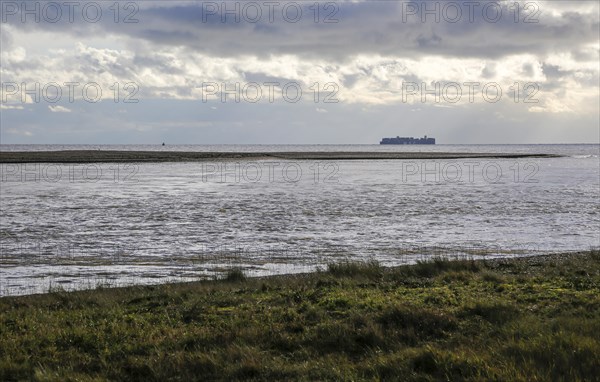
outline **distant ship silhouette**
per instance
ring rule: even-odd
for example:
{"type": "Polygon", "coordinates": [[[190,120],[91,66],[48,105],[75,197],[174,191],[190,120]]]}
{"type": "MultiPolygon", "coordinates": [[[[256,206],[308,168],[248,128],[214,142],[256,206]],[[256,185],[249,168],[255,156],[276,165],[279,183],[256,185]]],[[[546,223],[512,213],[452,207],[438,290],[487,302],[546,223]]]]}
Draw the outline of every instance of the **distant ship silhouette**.
{"type": "Polygon", "coordinates": [[[388,144],[402,145],[409,144],[435,144],[435,138],[429,138],[425,135],[423,138],[403,137],[387,138],[383,138],[380,143],[381,145],[388,144]]]}

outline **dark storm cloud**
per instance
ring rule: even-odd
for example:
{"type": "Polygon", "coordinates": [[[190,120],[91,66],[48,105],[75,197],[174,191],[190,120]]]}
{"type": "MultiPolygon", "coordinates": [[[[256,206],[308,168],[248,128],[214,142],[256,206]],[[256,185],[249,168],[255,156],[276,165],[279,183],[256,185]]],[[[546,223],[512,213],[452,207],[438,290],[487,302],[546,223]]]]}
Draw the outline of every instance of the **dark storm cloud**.
{"type": "MultiPolygon", "coordinates": [[[[280,3],[271,10],[263,1],[255,2],[262,13],[260,17],[244,2],[134,2],[139,9],[132,18],[138,23],[113,22],[114,14],[108,10],[108,3],[103,3],[104,15],[97,23],[86,22],[79,16],[71,23],[65,15],[56,23],[44,22],[43,17],[40,23],[30,22],[22,23],[19,15],[5,15],[7,23],[17,28],[66,32],[81,37],[108,33],[162,46],[184,47],[195,52],[224,57],[251,55],[289,54],[342,60],[360,54],[375,54],[417,58],[424,55],[440,55],[454,57],[496,58],[508,55],[525,53],[542,54],[557,50],[573,51],[583,57],[587,54],[578,50],[580,45],[597,41],[599,24],[597,14],[566,11],[558,17],[544,7],[546,3],[528,2],[520,3],[517,23],[514,2],[496,2],[487,0],[476,2],[455,2],[415,1],[337,2],[325,9],[327,3],[319,3],[318,22],[315,22],[314,2],[280,3]],[[299,6],[303,15],[293,22],[299,6]],[[460,5],[447,7],[450,3],[460,5]]],[[[118,18],[123,19],[126,12],[122,10],[118,18]]]]}

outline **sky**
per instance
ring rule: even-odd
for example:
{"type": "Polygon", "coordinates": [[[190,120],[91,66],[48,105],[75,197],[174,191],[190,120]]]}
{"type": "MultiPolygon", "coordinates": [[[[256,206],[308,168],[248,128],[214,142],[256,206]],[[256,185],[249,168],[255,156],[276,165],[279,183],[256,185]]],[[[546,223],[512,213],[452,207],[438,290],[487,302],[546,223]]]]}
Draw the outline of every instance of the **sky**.
{"type": "Polygon", "coordinates": [[[0,1],[0,143],[5,144],[161,144],[377,144],[382,137],[429,135],[446,144],[557,143],[598,143],[600,139],[600,13],[597,1],[295,1],[200,2],[196,1],[0,1]]]}

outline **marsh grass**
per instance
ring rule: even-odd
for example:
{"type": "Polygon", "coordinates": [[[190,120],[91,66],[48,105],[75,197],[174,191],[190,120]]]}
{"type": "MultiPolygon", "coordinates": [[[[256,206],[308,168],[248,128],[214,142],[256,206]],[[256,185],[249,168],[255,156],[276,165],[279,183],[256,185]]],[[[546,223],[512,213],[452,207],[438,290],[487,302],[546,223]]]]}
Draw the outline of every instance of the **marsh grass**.
{"type": "Polygon", "coordinates": [[[233,269],[221,280],[70,292],[57,290],[43,295],[0,298],[0,380],[90,381],[95,380],[166,381],[251,380],[324,380],[473,381],[490,380],[523,381],[597,381],[600,360],[600,256],[595,252],[509,260],[483,261],[437,259],[407,267],[385,268],[374,262],[332,264],[324,271],[302,275],[247,279],[241,271],[233,269]]]}
{"type": "Polygon", "coordinates": [[[231,269],[227,271],[222,279],[224,281],[228,282],[237,283],[246,281],[246,276],[242,269],[237,267],[231,269]]]}
{"type": "Polygon", "coordinates": [[[358,262],[346,261],[327,264],[327,272],[338,277],[361,277],[377,279],[383,275],[384,268],[376,261],[372,260],[365,262],[358,262]]]}
{"type": "Polygon", "coordinates": [[[408,267],[407,270],[412,271],[417,275],[421,277],[432,277],[448,271],[459,271],[478,272],[481,268],[480,262],[470,259],[454,259],[446,257],[435,257],[430,260],[421,260],[413,267],[408,267]]]}

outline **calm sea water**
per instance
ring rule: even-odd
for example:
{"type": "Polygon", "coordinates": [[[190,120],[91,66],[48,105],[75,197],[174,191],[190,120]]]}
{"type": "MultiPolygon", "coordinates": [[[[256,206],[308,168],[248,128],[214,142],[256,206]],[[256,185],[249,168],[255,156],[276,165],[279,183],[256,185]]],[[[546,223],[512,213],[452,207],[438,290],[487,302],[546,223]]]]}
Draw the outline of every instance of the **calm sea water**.
{"type": "Polygon", "coordinates": [[[123,145],[107,146],[71,145],[1,145],[1,151],[100,149],[125,150],[225,151],[413,151],[549,153],[563,155],[559,158],[506,160],[490,159],[472,160],[280,161],[63,165],[41,164],[18,165],[0,164],[0,296],[47,292],[50,288],[81,289],[101,284],[118,285],[192,280],[211,276],[237,265],[254,275],[303,272],[339,259],[376,259],[387,265],[406,263],[431,255],[468,256],[519,256],[561,251],[574,251],[600,247],[600,145],[447,145],[425,146],[332,145],[212,145],[123,145]]]}

